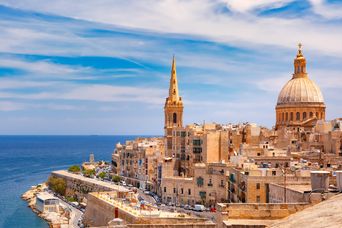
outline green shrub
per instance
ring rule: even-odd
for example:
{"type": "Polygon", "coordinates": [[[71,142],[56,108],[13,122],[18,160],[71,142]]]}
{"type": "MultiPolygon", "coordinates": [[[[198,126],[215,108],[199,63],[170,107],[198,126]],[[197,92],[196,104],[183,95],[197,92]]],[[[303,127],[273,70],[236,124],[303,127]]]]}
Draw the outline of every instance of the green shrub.
{"type": "Polygon", "coordinates": [[[87,177],[91,177],[95,175],[95,169],[89,169],[87,170],[83,170],[83,175],[87,177]]]}
{"type": "Polygon", "coordinates": [[[65,195],[66,187],[66,182],[63,178],[59,178],[52,176],[50,176],[47,182],[48,187],[53,191],[61,195],[65,195]]]}
{"type": "Polygon", "coordinates": [[[70,202],[77,202],[77,199],[76,198],[71,196],[67,196],[66,199],[70,202]]]}
{"type": "Polygon", "coordinates": [[[102,172],[98,174],[98,177],[102,179],[104,179],[106,177],[106,173],[104,172],[102,172]]]}
{"type": "Polygon", "coordinates": [[[112,176],[112,181],[116,183],[120,182],[121,178],[119,177],[121,176],[116,175],[112,176]]]}
{"type": "Polygon", "coordinates": [[[79,173],[81,169],[80,168],[78,165],[73,165],[69,167],[68,170],[69,172],[78,173],[79,173]]]}

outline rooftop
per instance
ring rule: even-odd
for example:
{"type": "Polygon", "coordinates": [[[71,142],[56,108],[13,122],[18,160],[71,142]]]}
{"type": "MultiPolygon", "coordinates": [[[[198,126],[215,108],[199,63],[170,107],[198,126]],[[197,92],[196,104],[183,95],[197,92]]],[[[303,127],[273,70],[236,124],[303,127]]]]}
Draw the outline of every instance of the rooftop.
{"type": "Polygon", "coordinates": [[[37,198],[42,199],[40,200],[46,201],[44,200],[58,199],[58,198],[53,196],[50,194],[46,192],[42,192],[38,194],[37,193],[37,198]]]}

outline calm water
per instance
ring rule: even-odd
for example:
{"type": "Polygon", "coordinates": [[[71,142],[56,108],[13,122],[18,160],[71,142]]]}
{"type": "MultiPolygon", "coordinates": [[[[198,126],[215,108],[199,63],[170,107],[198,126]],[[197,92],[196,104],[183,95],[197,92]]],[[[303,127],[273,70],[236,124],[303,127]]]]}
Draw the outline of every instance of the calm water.
{"type": "Polygon", "coordinates": [[[31,186],[45,181],[52,170],[65,169],[73,164],[79,164],[84,161],[88,160],[90,152],[94,152],[95,160],[105,160],[110,161],[112,153],[117,142],[123,143],[127,140],[136,138],[138,136],[0,136],[0,227],[12,228],[21,227],[48,227],[47,223],[34,214],[31,209],[27,207],[27,203],[20,198],[21,194],[28,190],[31,186]]]}

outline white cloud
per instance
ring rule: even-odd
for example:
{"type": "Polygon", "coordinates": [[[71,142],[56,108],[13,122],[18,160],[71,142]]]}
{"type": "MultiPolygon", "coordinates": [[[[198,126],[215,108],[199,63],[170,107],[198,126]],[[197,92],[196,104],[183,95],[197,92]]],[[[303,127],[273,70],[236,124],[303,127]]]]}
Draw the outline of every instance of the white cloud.
{"type": "Polygon", "coordinates": [[[64,85],[59,88],[55,88],[51,91],[47,90],[43,92],[27,93],[24,94],[12,92],[0,92],[0,98],[9,99],[39,100],[69,100],[82,101],[113,102],[137,102],[145,104],[161,105],[163,102],[166,95],[166,91],[156,88],[133,87],[127,86],[116,86],[95,84],[89,85],[75,84],[69,83],[66,88],[64,85]]]}
{"type": "Polygon", "coordinates": [[[76,66],[70,67],[64,65],[54,64],[47,61],[25,61],[23,60],[6,57],[5,58],[1,58],[0,65],[0,67],[5,67],[14,68],[26,71],[33,73],[37,75],[41,74],[48,75],[59,75],[74,74],[80,72],[79,67],[76,66]]]}
{"type": "Polygon", "coordinates": [[[231,10],[245,13],[246,12],[259,8],[264,8],[262,7],[271,8],[275,8],[280,7],[290,2],[295,1],[293,0],[223,0],[231,10]]]}
{"type": "MultiPolygon", "coordinates": [[[[220,1],[212,1],[206,0],[202,1],[192,0],[187,1],[173,0],[155,1],[151,0],[143,1],[134,1],[130,0],[120,1],[110,1],[108,0],[96,1],[84,0],[81,5],[79,2],[63,0],[59,1],[32,0],[16,1],[6,0],[3,3],[14,7],[60,15],[68,17],[102,23],[134,29],[142,29],[156,32],[182,34],[197,36],[219,42],[228,43],[248,47],[254,47],[258,46],[263,49],[263,45],[269,45],[288,48],[292,48],[300,41],[312,50],[326,54],[342,56],[342,46],[339,44],[342,39],[342,30],[340,26],[310,20],[310,18],[284,19],[280,18],[267,18],[251,15],[239,16],[227,14],[218,14],[216,10],[222,3],[227,3],[236,10],[244,11],[248,11],[257,7],[270,7],[276,4],[284,4],[289,1],[277,1],[272,0],[252,1],[236,1],[232,0],[220,1]]],[[[91,47],[96,43],[88,42],[91,47]]],[[[97,51],[106,51],[98,49],[97,51]]]]}
{"type": "Polygon", "coordinates": [[[314,12],[319,15],[320,15],[328,19],[341,19],[342,17],[342,5],[332,4],[331,5],[327,4],[325,0],[310,0],[308,1],[312,4],[314,12]]]}
{"type": "Polygon", "coordinates": [[[0,111],[13,111],[22,110],[26,108],[26,104],[19,103],[6,101],[0,101],[0,111]]]}

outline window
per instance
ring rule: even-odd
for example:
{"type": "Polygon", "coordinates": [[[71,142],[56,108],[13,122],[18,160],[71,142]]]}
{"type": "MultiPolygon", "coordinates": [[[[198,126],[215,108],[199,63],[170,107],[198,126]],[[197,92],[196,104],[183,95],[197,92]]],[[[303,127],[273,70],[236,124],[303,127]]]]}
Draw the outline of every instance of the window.
{"type": "Polygon", "coordinates": [[[285,120],[288,121],[288,113],[286,113],[285,116],[285,120]]]}
{"type": "Polygon", "coordinates": [[[307,113],[305,112],[303,112],[303,119],[304,121],[307,117],[307,113]]]}
{"type": "Polygon", "coordinates": [[[203,185],[203,183],[204,181],[202,177],[198,177],[197,179],[197,183],[198,187],[204,186],[203,185]]]}
{"type": "Polygon", "coordinates": [[[211,186],[209,187],[213,186],[212,181],[212,179],[209,179],[208,186],[211,186]]]}
{"type": "Polygon", "coordinates": [[[193,153],[201,153],[202,152],[202,148],[200,147],[194,147],[193,149],[193,153]]]}
{"type": "Polygon", "coordinates": [[[199,194],[201,198],[201,199],[205,199],[206,197],[206,192],[204,191],[200,191],[199,194]]]}
{"type": "Polygon", "coordinates": [[[296,120],[299,121],[300,119],[300,113],[298,111],[296,114],[296,120]]]}
{"type": "Polygon", "coordinates": [[[193,145],[196,146],[200,146],[202,144],[200,139],[194,139],[193,141],[193,145]]]}
{"type": "Polygon", "coordinates": [[[177,122],[177,114],[175,113],[173,113],[173,123],[176,124],[177,122]]]}
{"type": "Polygon", "coordinates": [[[284,121],[284,113],[282,113],[282,121],[284,121]]]}
{"type": "Polygon", "coordinates": [[[310,112],[309,116],[310,114],[310,118],[313,117],[313,112],[310,112]]]}
{"type": "Polygon", "coordinates": [[[191,189],[188,189],[188,195],[191,195],[191,189]]]}
{"type": "Polygon", "coordinates": [[[181,194],[183,194],[183,188],[181,188],[181,194]]]}
{"type": "Polygon", "coordinates": [[[176,188],[173,188],[173,193],[176,193],[176,188]]]}
{"type": "Polygon", "coordinates": [[[272,176],[276,176],[276,171],[272,171],[272,176]]]}
{"type": "Polygon", "coordinates": [[[166,187],[164,187],[164,191],[166,194],[166,187]]]}
{"type": "Polygon", "coordinates": [[[260,183],[256,183],[256,189],[260,189],[260,183]]]}
{"type": "Polygon", "coordinates": [[[221,185],[223,188],[224,184],[224,180],[221,180],[221,185]]]}
{"type": "Polygon", "coordinates": [[[293,121],[293,112],[291,112],[290,115],[290,121],[293,121]]]}

